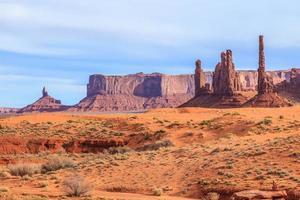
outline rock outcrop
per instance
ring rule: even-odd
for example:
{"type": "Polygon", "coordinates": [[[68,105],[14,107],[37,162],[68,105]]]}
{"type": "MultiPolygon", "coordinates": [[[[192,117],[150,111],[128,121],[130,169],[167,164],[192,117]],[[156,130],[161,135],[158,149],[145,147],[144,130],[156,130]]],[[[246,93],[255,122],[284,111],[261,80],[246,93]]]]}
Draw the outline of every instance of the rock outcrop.
{"type": "Polygon", "coordinates": [[[271,191],[253,190],[245,190],[247,191],[235,192],[232,199],[235,200],[283,200],[287,198],[287,194],[286,191],[282,190],[283,191],[271,191]]]}
{"type": "Polygon", "coordinates": [[[60,100],[57,100],[52,97],[48,95],[48,93],[44,87],[42,91],[42,97],[32,104],[18,110],[18,113],[35,112],[48,112],[63,111],[69,107],[62,105],[60,100]]]}
{"type": "MultiPolygon", "coordinates": [[[[213,107],[222,108],[239,107],[247,101],[247,98],[240,94],[242,90],[242,85],[240,80],[239,75],[235,70],[235,66],[232,57],[232,53],[231,49],[221,53],[221,61],[216,66],[215,71],[212,76],[213,78],[212,82],[213,90],[212,92],[208,92],[209,86],[205,88],[201,87],[205,90],[198,90],[199,92],[196,96],[179,107],[213,107]]],[[[198,78],[195,78],[195,88],[200,87],[199,80],[198,78]]],[[[196,65],[195,77],[199,76],[199,68],[197,71],[198,66],[196,65]]]]}
{"type": "Polygon", "coordinates": [[[259,95],[269,93],[273,93],[274,91],[274,87],[272,78],[271,78],[266,74],[265,69],[265,62],[264,45],[263,36],[259,36],[259,58],[258,77],[258,86],[257,90],[259,95]]]}
{"type": "Polygon", "coordinates": [[[201,61],[198,59],[195,63],[196,66],[195,71],[194,79],[195,85],[195,97],[199,96],[203,94],[206,94],[210,92],[210,84],[206,82],[206,76],[203,70],[202,71],[201,61]]]}
{"type": "Polygon", "coordinates": [[[131,111],[144,110],[150,108],[172,107],[176,107],[189,99],[193,96],[195,88],[192,75],[166,75],[157,73],[151,74],[147,74],[139,73],[139,74],[123,76],[117,76],[91,75],[87,87],[87,96],[76,105],[69,109],[69,111],[131,111]]]}
{"type": "Polygon", "coordinates": [[[259,36],[259,57],[258,78],[258,83],[257,90],[258,94],[247,102],[246,101],[245,106],[258,107],[279,107],[290,106],[293,104],[290,102],[286,99],[278,95],[279,94],[274,91],[274,86],[272,78],[266,74],[265,69],[265,62],[264,47],[264,43],[263,36],[259,36]]]}
{"type": "Polygon", "coordinates": [[[275,90],[280,94],[285,96],[293,101],[298,102],[300,101],[300,69],[293,68],[290,72],[290,77],[287,79],[276,85],[275,90]]]}
{"type": "Polygon", "coordinates": [[[0,107],[0,114],[11,114],[15,113],[20,109],[16,108],[12,108],[4,107],[0,107]]]}
{"type": "Polygon", "coordinates": [[[221,55],[221,62],[216,65],[215,71],[213,75],[213,90],[214,94],[218,95],[231,96],[236,92],[242,90],[242,85],[238,74],[235,70],[235,66],[232,59],[232,51],[230,50],[225,51],[227,52],[222,52],[221,55]]]}

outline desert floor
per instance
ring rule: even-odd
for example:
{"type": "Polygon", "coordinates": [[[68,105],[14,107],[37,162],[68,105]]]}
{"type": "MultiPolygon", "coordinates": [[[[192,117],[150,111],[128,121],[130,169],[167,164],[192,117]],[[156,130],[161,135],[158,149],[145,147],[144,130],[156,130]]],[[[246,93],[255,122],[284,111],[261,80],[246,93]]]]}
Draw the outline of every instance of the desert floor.
{"type": "Polygon", "coordinates": [[[204,199],[207,193],[212,192],[220,194],[222,199],[228,199],[233,192],[248,189],[271,189],[274,180],[280,189],[287,189],[290,200],[300,194],[300,106],[286,108],[255,108],[221,109],[190,108],[174,109],[157,109],[138,114],[91,114],[69,113],[52,113],[30,114],[15,116],[1,116],[0,121],[0,199],[24,199],[28,200],[41,199],[138,199],[204,199]],[[76,180],[78,185],[88,191],[81,197],[69,197],[66,185],[71,180],[76,180]]]}

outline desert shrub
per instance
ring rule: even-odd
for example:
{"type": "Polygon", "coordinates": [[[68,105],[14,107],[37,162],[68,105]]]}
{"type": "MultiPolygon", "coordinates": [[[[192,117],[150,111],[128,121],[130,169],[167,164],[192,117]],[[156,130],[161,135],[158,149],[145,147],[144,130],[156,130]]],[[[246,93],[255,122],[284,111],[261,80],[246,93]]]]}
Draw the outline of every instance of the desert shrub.
{"type": "Polygon", "coordinates": [[[200,122],[199,125],[204,126],[210,126],[212,122],[210,121],[212,120],[204,120],[200,122]]]}
{"type": "Polygon", "coordinates": [[[9,192],[9,189],[6,187],[0,187],[0,193],[3,192],[9,192]]]}
{"type": "Polygon", "coordinates": [[[70,158],[62,157],[53,157],[46,163],[42,165],[42,172],[45,173],[50,171],[54,171],[66,168],[72,168],[76,166],[76,163],[72,160],[70,158]]]}
{"type": "Polygon", "coordinates": [[[91,186],[90,184],[86,182],[84,178],[80,176],[75,176],[68,178],[63,181],[63,186],[64,190],[67,194],[69,196],[75,197],[79,197],[87,194],[91,190],[91,186]]]}
{"type": "Polygon", "coordinates": [[[9,178],[11,175],[9,172],[5,171],[0,171],[0,177],[3,178],[9,178]]]}
{"type": "Polygon", "coordinates": [[[207,194],[203,199],[204,200],[219,200],[220,196],[219,194],[214,192],[211,192],[207,194]]]}
{"type": "Polygon", "coordinates": [[[125,146],[123,147],[110,147],[107,151],[108,153],[113,154],[123,154],[133,151],[130,147],[125,146]]]}
{"type": "Polygon", "coordinates": [[[40,173],[41,169],[41,166],[36,164],[22,163],[14,165],[9,165],[8,168],[11,175],[24,177],[25,176],[32,176],[34,174],[40,173]]]}
{"type": "Polygon", "coordinates": [[[272,120],[273,119],[269,118],[266,117],[265,119],[257,123],[257,125],[271,125],[272,124],[272,120]]]}
{"type": "Polygon", "coordinates": [[[153,188],[153,195],[156,196],[161,196],[163,192],[163,190],[159,188],[155,188],[154,190],[153,188]]]}
{"type": "Polygon", "coordinates": [[[155,143],[151,144],[147,144],[137,149],[139,151],[153,151],[157,150],[161,148],[171,147],[175,145],[169,140],[165,140],[163,141],[159,141],[155,143]]]}

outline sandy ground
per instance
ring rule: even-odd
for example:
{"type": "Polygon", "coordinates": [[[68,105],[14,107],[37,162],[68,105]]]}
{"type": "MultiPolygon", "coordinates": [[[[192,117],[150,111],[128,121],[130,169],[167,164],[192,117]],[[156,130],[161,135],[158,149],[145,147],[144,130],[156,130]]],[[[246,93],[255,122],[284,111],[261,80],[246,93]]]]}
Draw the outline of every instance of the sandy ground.
{"type": "Polygon", "coordinates": [[[21,141],[25,138],[61,138],[67,140],[85,139],[104,140],[118,139],[123,140],[131,151],[116,153],[107,152],[101,153],[83,153],[49,152],[42,149],[35,154],[29,153],[4,153],[8,148],[5,143],[0,144],[1,154],[0,159],[1,163],[0,172],[10,174],[9,166],[18,163],[45,163],[54,156],[63,158],[68,157],[76,163],[76,167],[62,169],[45,173],[40,173],[25,177],[9,176],[1,178],[0,187],[4,187],[9,190],[0,194],[36,195],[51,199],[61,199],[68,198],[62,184],[66,178],[74,175],[84,177],[86,182],[93,186],[89,193],[89,197],[80,198],[127,199],[178,199],[191,198],[198,199],[203,197],[209,192],[218,192],[224,200],[228,198],[233,192],[246,189],[270,189],[274,180],[281,189],[286,189],[290,193],[300,193],[300,106],[285,108],[249,108],[227,109],[186,108],[178,109],[157,109],[142,113],[98,114],[46,113],[15,116],[0,119],[0,138],[14,137],[21,141]],[[163,141],[170,141],[168,147],[154,150],[153,148],[143,149],[146,145],[159,143],[163,141]]]}

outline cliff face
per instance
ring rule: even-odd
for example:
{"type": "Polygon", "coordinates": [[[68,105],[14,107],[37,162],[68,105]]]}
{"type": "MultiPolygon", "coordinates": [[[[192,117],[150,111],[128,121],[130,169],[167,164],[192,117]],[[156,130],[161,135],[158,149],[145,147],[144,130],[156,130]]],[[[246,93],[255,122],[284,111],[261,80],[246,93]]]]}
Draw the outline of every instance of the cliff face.
{"type": "Polygon", "coordinates": [[[147,74],[139,73],[139,74],[120,76],[104,76],[99,74],[95,75],[91,75],[87,87],[87,97],[82,100],[76,105],[68,110],[71,111],[121,111],[142,110],[150,108],[169,107],[176,107],[178,106],[192,97],[194,93],[194,82],[193,75],[166,75],[157,73],[151,74],[147,74]]]}
{"type": "MultiPolygon", "coordinates": [[[[97,94],[102,95],[107,94],[122,94],[133,95],[141,97],[157,97],[169,95],[180,94],[189,94],[193,96],[195,92],[194,75],[167,75],[155,73],[156,74],[146,74],[140,73],[138,74],[129,75],[123,76],[106,76],[98,74],[90,76],[88,85],[87,86],[87,97],[92,96],[97,94]]],[[[256,90],[258,79],[258,72],[255,70],[241,70],[237,71],[239,75],[243,90],[256,90]]],[[[277,71],[270,71],[265,73],[272,78],[274,85],[278,84],[284,81],[290,82],[291,70],[279,70],[277,71]]],[[[205,72],[206,79],[206,83],[212,85],[213,73],[211,72],[205,72]]]]}
{"type": "Polygon", "coordinates": [[[96,95],[134,95],[134,96],[147,98],[156,97],[166,96],[180,94],[192,94],[193,90],[194,90],[193,75],[167,75],[155,73],[153,74],[146,74],[140,73],[138,74],[122,76],[104,76],[99,74],[90,76],[88,85],[87,86],[87,98],[96,95]]]}
{"type": "MultiPolygon", "coordinates": [[[[171,107],[177,107],[195,96],[195,76],[190,74],[186,75],[167,75],[158,73],[148,74],[139,73],[125,76],[106,76],[99,74],[91,75],[87,87],[87,96],[76,105],[70,108],[69,111],[123,111],[142,110],[150,108],[171,107]]],[[[238,72],[243,90],[256,90],[258,79],[258,74],[256,70],[236,71],[238,72]]],[[[283,81],[289,82],[291,74],[290,70],[285,70],[281,71],[276,71],[266,72],[273,80],[274,84],[277,84],[283,81]]],[[[213,76],[213,72],[205,72],[206,83],[212,84],[213,76]]]]}

